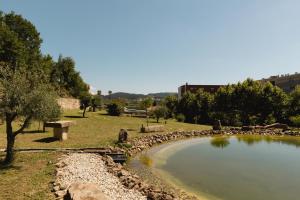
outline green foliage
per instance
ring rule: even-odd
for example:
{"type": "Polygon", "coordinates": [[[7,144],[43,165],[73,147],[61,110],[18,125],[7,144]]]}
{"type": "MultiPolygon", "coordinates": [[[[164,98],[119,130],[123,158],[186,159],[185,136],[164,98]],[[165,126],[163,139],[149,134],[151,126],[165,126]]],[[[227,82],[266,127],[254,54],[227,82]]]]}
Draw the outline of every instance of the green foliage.
{"type": "Polygon", "coordinates": [[[177,112],[183,114],[185,117],[185,122],[193,123],[195,122],[194,119],[197,114],[197,108],[196,95],[189,92],[187,92],[180,100],[178,104],[177,112]]]}
{"type": "Polygon", "coordinates": [[[238,111],[234,112],[234,111],[226,113],[227,112],[216,111],[218,112],[211,112],[210,114],[210,118],[212,121],[215,120],[221,120],[221,123],[224,125],[238,126],[242,126],[241,117],[238,111]]]}
{"type": "MultiPolygon", "coordinates": [[[[222,124],[227,125],[245,125],[268,124],[276,122],[286,122],[288,110],[288,95],[284,93],[281,89],[269,83],[264,83],[248,79],[241,83],[221,87],[214,95],[200,90],[195,94],[187,92],[180,100],[175,111],[178,113],[182,113],[185,117],[185,122],[194,123],[209,123],[216,120],[221,120],[222,124]]],[[[296,113],[297,111],[297,100],[293,100],[292,106],[296,113]]],[[[292,99],[297,99],[297,92],[295,92],[292,99]]]]}
{"type": "Polygon", "coordinates": [[[149,97],[145,98],[145,99],[141,101],[139,107],[140,105],[140,109],[144,109],[145,110],[150,107],[152,106],[153,102],[152,98],[149,97]]]}
{"type": "Polygon", "coordinates": [[[40,78],[49,81],[53,85],[60,96],[72,96],[77,98],[80,97],[82,92],[89,92],[89,87],[82,79],[79,73],[75,69],[75,62],[70,58],[60,56],[57,62],[54,62],[51,57],[47,55],[45,56],[41,54],[40,45],[41,47],[42,40],[39,33],[33,24],[19,15],[13,13],[6,14],[0,13],[0,61],[9,65],[12,69],[23,68],[27,69],[30,71],[36,71],[40,78]]]}
{"type": "Polygon", "coordinates": [[[50,84],[43,82],[38,78],[40,76],[33,71],[28,71],[28,69],[19,68],[13,69],[8,65],[2,63],[0,67],[0,110],[1,116],[5,119],[6,123],[7,145],[5,163],[11,163],[13,160],[13,149],[15,138],[18,134],[23,132],[25,128],[29,125],[30,121],[34,119],[36,120],[43,121],[58,118],[60,114],[60,109],[56,100],[56,96],[50,84]],[[18,119],[21,124],[20,128],[14,131],[12,123],[18,119]]]}
{"type": "Polygon", "coordinates": [[[176,120],[179,122],[184,122],[185,120],[185,116],[182,114],[180,113],[176,115],[176,120]]]}
{"type": "Polygon", "coordinates": [[[209,123],[210,121],[209,117],[209,113],[211,112],[212,107],[213,97],[210,93],[206,92],[202,91],[204,90],[199,90],[196,94],[196,104],[197,110],[196,123],[209,123]]]}
{"type": "Polygon", "coordinates": [[[177,111],[178,113],[182,113],[185,117],[185,122],[194,123],[207,123],[210,121],[209,116],[210,111],[211,111],[213,96],[209,93],[202,90],[200,90],[195,94],[191,94],[193,93],[188,92],[181,98],[178,104],[177,111]]]}
{"type": "Polygon", "coordinates": [[[50,84],[43,82],[39,79],[39,74],[20,68],[21,69],[12,70],[9,66],[2,63],[0,73],[1,78],[0,81],[0,111],[3,117],[7,119],[9,115],[10,120],[14,120],[18,117],[23,117],[27,119],[33,119],[43,121],[52,120],[57,119],[60,115],[60,108],[57,102],[57,98],[56,94],[50,84]]]}
{"type": "Polygon", "coordinates": [[[13,159],[13,149],[15,138],[18,134],[23,132],[30,122],[32,120],[46,121],[58,118],[60,114],[60,109],[56,100],[57,97],[53,89],[49,78],[53,63],[51,56],[44,56],[41,54],[40,47],[42,40],[33,24],[20,16],[13,13],[6,14],[0,13],[0,100],[0,112],[2,117],[6,122],[7,145],[5,162],[10,163],[13,159]],[[14,130],[12,124],[17,120],[22,123],[17,130],[14,130]]]}
{"type": "Polygon", "coordinates": [[[300,112],[300,85],[298,85],[290,95],[289,108],[290,108],[289,113],[289,115],[293,116],[294,115],[298,115],[300,112]]]}
{"type": "Polygon", "coordinates": [[[297,127],[300,127],[300,115],[296,115],[298,116],[292,116],[289,118],[293,125],[297,127]]]}
{"type": "Polygon", "coordinates": [[[119,116],[123,113],[124,109],[124,104],[122,104],[122,102],[117,101],[113,101],[113,102],[107,105],[107,113],[112,116],[119,116]]]}
{"type": "Polygon", "coordinates": [[[100,109],[101,109],[102,101],[101,97],[98,95],[93,95],[91,101],[91,107],[93,108],[93,112],[95,112],[97,108],[100,109]]]}
{"type": "Polygon", "coordinates": [[[175,117],[176,113],[176,110],[178,102],[177,96],[173,96],[175,95],[171,96],[167,96],[164,100],[164,105],[166,106],[167,110],[167,118],[170,118],[175,117]]]}
{"type": "Polygon", "coordinates": [[[166,117],[167,110],[166,107],[162,106],[160,106],[156,107],[152,112],[151,110],[150,116],[153,116],[157,121],[158,124],[160,118],[162,118],[166,117]]]}
{"type": "Polygon", "coordinates": [[[83,80],[80,75],[80,73],[75,70],[75,63],[73,59],[69,57],[65,57],[65,58],[60,55],[57,62],[53,65],[53,68],[51,72],[50,78],[52,83],[59,92],[61,96],[68,96],[68,95],[79,98],[83,96],[89,92],[89,87],[83,80]]]}
{"type": "Polygon", "coordinates": [[[19,68],[20,66],[33,69],[35,68],[37,69],[41,66],[39,65],[41,57],[40,47],[42,40],[38,32],[32,23],[25,19],[21,15],[17,15],[13,13],[6,14],[0,13],[0,60],[3,62],[8,63],[11,68],[19,68]]]}

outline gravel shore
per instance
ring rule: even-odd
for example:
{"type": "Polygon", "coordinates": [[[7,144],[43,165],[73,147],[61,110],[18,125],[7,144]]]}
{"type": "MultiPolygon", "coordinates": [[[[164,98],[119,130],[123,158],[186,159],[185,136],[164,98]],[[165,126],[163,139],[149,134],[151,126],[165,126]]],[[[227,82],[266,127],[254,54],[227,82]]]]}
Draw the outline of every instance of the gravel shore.
{"type": "Polygon", "coordinates": [[[56,182],[59,183],[60,187],[66,189],[73,183],[92,183],[97,184],[100,190],[106,195],[107,199],[116,200],[144,200],[148,199],[138,191],[133,189],[128,189],[124,187],[117,177],[107,171],[105,164],[101,156],[95,154],[75,153],[68,155],[64,156],[60,162],[65,167],[61,167],[57,173],[57,178],[56,182]]]}

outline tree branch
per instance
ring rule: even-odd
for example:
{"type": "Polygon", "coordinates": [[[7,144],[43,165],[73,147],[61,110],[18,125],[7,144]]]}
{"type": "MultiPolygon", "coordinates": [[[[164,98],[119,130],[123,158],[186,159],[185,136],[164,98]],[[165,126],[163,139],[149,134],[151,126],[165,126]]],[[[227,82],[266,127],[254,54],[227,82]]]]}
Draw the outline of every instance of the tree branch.
{"type": "Polygon", "coordinates": [[[31,119],[31,116],[30,116],[26,118],[23,124],[20,129],[14,132],[13,135],[16,136],[20,133],[24,132],[23,131],[28,125],[31,119]]]}

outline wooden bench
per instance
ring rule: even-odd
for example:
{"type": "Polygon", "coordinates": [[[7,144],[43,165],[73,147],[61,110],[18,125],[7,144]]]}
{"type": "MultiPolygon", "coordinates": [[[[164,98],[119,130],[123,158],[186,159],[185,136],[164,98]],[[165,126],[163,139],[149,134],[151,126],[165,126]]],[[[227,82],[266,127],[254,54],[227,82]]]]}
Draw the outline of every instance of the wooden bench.
{"type": "Polygon", "coordinates": [[[43,125],[46,127],[49,127],[53,128],[53,137],[58,139],[62,141],[67,140],[68,136],[69,125],[70,126],[74,124],[74,122],[72,121],[57,121],[53,122],[47,122],[43,125]]]}

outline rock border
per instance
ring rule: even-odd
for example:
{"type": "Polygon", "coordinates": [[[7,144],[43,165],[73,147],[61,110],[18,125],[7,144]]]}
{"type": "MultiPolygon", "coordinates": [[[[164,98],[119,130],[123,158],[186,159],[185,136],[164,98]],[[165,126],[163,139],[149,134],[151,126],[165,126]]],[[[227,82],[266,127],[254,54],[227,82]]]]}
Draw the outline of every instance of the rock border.
{"type": "Polygon", "coordinates": [[[197,137],[207,136],[222,135],[255,135],[276,136],[274,135],[281,136],[285,135],[292,136],[300,136],[300,131],[283,131],[279,129],[257,129],[246,131],[244,131],[238,128],[231,128],[233,129],[216,130],[212,130],[190,131],[177,131],[164,134],[149,135],[139,138],[134,138],[127,143],[131,145],[131,148],[123,148],[126,153],[131,157],[142,151],[150,148],[156,145],[171,141],[174,141],[188,138],[197,137]]]}
{"type": "MultiPolygon", "coordinates": [[[[233,128],[234,129],[222,130],[218,131],[214,130],[188,131],[177,131],[164,134],[147,135],[139,138],[135,138],[126,142],[131,146],[130,148],[122,147],[123,148],[115,147],[109,147],[108,150],[112,152],[126,152],[127,155],[131,157],[156,145],[168,142],[173,141],[190,138],[202,137],[206,136],[225,135],[229,136],[232,135],[251,135],[280,136],[288,135],[291,136],[300,136],[300,132],[296,131],[284,131],[277,129],[268,129],[266,130],[256,129],[249,131],[243,131],[239,129],[233,128]]],[[[127,170],[120,164],[114,162],[110,156],[102,156],[102,160],[104,161],[107,168],[108,172],[119,178],[119,180],[123,186],[129,189],[134,189],[140,192],[144,195],[150,200],[172,200],[176,199],[176,195],[162,190],[152,185],[149,185],[144,181],[137,175],[132,173],[127,170]]],[[[58,199],[63,199],[66,193],[68,188],[59,184],[56,180],[53,184],[53,191],[58,199]]],[[[63,161],[59,161],[56,165],[56,176],[61,176],[59,168],[65,167],[66,165],[63,161]]]]}

